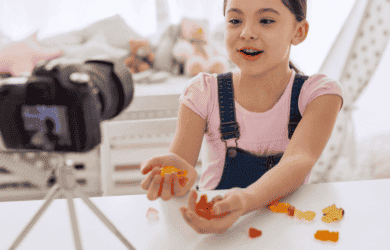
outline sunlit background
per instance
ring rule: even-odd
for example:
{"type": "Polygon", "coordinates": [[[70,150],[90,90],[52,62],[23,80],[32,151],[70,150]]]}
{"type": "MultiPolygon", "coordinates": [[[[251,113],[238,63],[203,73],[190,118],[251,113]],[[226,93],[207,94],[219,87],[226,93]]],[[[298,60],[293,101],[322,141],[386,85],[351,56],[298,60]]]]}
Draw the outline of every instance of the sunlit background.
{"type": "MultiPolygon", "coordinates": [[[[38,38],[43,39],[58,34],[82,28],[97,21],[119,13],[129,26],[142,36],[149,37],[157,32],[155,0],[114,0],[110,1],[100,0],[64,0],[60,1],[40,0],[0,0],[0,30],[7,36],[13,40],[21,40],[39,30],[38,38]]],[[[356,0],[336,0],[318,1],[308,0],[308,20],[310,24],[309,36],[304,43],[292,49],[291,58],[305,74],[314,74],[318,71],[330,48],[356,0]]],[[[384,65],[390,65],[389,51],[387,51],[372,80],[356,104],[357,108],[353,115],[356,131],[357,141],[379,134],[390,132],[390,113],[388,109],[390,102],[387,96],[390,89],[388,79],[385,75],[384,65]]],[[[222,8],[223,0],[203,0],[191,1],[169,0],[170,14],[170,21],[175,24],[179,23],[182,17],[205,18],[209,19],[211,30],[215,29],[223,21],[222,8]]]]}

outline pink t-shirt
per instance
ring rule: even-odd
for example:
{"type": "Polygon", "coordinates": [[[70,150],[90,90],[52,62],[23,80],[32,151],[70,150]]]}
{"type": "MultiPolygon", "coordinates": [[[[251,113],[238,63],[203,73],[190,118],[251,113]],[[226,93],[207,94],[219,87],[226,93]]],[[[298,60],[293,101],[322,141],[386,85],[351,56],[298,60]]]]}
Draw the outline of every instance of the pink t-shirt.
{"type": "MultiPolygon", "coordinates": [[[[202,159],[202,173],[199,185],[199,189],[212,190],[217,187],[222,176],[225,160],[226,148],[225,144],[221,139],[221,135],[219,130],[220,122],[217,74],[201,73],[189,81],[183,93],[180,98],[180,103],[185,105],[195,112],[207,122],[207,130],[205,134],[207,153],[202,156],[207,159],[202,159]]],[[[238,147],[251,152],[257,155],[273,155],[284,152],[289,144],[288,131],[288,123],[290,115],[290,107],[292,87],[296,73],[293,69],[293,74],[282,96],[272,109],[262,113],[251,112],[245,109],[235,100],[236,119],[240,127],[240,137],[237,141],[238,147]]],[[[322,74],[315,74],[305,81],[300,93],[298,103],[299,111],[303,116],[307,104],[317,97],[322,95],[331,94],[340,95],[343,99],[343,90],[340,83],[322,74]]],[[[235,139],[227,140],[227,146],[235,146],[235,139]]],[[[310,172],[306,178],[304,184],[308,183],[310,172]]]]}

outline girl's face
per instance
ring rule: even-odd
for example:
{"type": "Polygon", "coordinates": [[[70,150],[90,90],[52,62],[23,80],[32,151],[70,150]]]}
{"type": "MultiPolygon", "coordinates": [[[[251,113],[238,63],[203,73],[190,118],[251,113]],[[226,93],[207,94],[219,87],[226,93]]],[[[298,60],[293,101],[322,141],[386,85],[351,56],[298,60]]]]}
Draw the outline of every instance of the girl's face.
{"type": "Polygon", "coordinates": [[[229,57],[240,69],[242,73],[253,75],[259,75],[268,70],[278,67],[282,67],[288,69],[289,55],[292,40],[296,34],[297,22],[292,12],[283,4],[281,0],[228,0],[225,17],[225,42],[229,57]],[[256,50],[255,56],[251,56],[249,53],[254,52],[256,50]],[[244,50],[245,48],[254,50],[244,50]]]}

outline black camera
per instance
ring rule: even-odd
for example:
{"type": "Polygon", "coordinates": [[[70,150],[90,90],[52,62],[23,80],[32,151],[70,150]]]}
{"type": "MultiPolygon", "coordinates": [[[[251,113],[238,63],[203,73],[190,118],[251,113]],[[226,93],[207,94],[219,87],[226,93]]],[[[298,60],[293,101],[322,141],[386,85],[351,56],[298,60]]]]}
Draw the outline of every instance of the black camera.
{"type": "Polygon", "coordinates": [[[93,149],[101,143],[101,132],[100,123],[105,120],[112,119],[129,106],[133,98],[134,89],[131,75],[124,62],[118,60],[114,62],[106,60],[91,60],[78,64],[59,64],[49,67],[50,61],[46,61],[36,66],[31,74],[24,83],[15,83],[5,80],[0,87],[0,130],[4,146],[9,150],[32,150],[54,152],[87,152],[93,149]]]}

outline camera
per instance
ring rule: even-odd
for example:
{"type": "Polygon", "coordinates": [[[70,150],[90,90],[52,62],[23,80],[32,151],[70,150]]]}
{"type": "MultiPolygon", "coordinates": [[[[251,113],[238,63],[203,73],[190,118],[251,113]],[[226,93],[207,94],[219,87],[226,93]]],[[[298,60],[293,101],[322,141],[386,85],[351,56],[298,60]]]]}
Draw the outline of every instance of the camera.
{"type": "Polygon", "coordinates": [[[131,74],[123,61],[97,60],[90,60],[82,63],[67,64],[61,63],[54,65],[49,61],[42,62],[35,67],[31,75],[25,78],[24,82],[15,82],[10,78],[3,80],[0,86],[0,131],[4,150],[20,150],[58,152],[87,152],[92,150],[101,143],[101,132],[100,123],[105,120],[112,119],[129,106],[133,98],[134,89],[131,74]]]}

